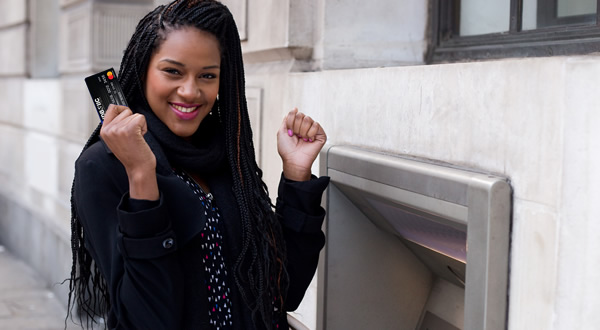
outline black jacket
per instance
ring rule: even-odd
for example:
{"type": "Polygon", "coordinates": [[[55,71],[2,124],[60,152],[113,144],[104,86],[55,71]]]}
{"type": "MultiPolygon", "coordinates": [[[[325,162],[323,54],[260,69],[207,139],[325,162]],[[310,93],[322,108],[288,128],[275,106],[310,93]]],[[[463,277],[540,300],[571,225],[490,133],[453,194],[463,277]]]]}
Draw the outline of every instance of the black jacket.
{"type": "MultiPolygon", "coordinates": [[[[149,133],[145,138],[157,157],[157,177],[160,194],[159,202],[136,212],[132,211],[128,194],[128,179],[123,166],[101,140],[92,145],[76,160],[74,195],[78,215],[85,232],[86,246],[106,279],[109,288],[111,308],[107,322],[110,329],[209,329],[206,292],[204,288],[198,237],[206,221],[200,200],[184,182],[175,175],[159,146],[149,133]]],[[[292,182],[282,177],[279,187],[276,211],[280,217],[288,253],[287,269],[290,277],[290,285],[287,295],[286,310],[295,310],[300,303],[317,267],[319,252],[324,245],[325,238],[321,228],[325,212],[320,206],[321,196],[329,181],[328,177],[314,178],[307,182],[292,182]]],[[[239,213],[232,189],[231,176],[225,171],[206,179],[224,220],[227,259],[230,268],[241,251],[241,230],[238,224],[239,213]]],[[[235,283],[231,280],[234,325],[236,329],[253,329],[250,310],[241,299],[235,283]]],[[[288,325],[284,319],[281,324],[288,325]]]]}

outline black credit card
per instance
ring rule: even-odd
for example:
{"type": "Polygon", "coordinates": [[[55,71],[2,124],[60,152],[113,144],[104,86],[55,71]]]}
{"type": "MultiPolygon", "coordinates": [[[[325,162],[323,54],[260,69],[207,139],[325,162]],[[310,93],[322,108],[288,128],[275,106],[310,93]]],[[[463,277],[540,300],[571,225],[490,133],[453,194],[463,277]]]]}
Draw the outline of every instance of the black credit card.
{"type": "Polygon", "coordinates": [[[110,104],[121,105],[127,106],[127,103],[125,99],[124,94],[118,80],[115,72],[113,68],[112,68],[85,78],[85,82],[87,86],[101,121],[103,122],[105,113],[110,104]]]}

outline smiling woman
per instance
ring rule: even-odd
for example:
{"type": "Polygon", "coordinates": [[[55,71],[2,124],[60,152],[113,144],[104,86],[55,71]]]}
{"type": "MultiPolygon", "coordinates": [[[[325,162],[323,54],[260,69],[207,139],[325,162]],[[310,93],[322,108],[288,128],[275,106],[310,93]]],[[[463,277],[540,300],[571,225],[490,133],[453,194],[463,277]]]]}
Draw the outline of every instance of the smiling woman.
{"type": "Polygon", "coordinates": [[[220,62],[221,56],[218,41],[214,35],[194,28],[183,28],[168,33],[168,37],[162,44],[151,58],[146,76],[145,91],[149,105],[157,116],[172,132],[181,137],[188,138],[194,134],[202,121],[211,111],[217,97],[219,89],[220,62]]]}
{"type": "Polygon", "coordinates": [[[317,178],[311,175],[311,166],[326,141],[326,135],[319,123],[295,109],[286,115],[278,132],[277,148],[282,160],[283,168],[275,211],[256,162],[245,96],[244,75],[239,35],[231,14],[223,4],[211,0],[180,0],[157,8],[140,21],[121,61],[120,81],[130,107],[109,105],[103,123],[93,132],[77,162],[72,194],[72,242],[73,262],[70,285],[69,306],[76,304],[92,323],[102,316],[110,329],[283,329],[287,327],[286,311],[297,309],[314,274],[325,238],[320,228],[326,212],[320,207],[321,196],[329,181],[328,177],[317,178]]]}

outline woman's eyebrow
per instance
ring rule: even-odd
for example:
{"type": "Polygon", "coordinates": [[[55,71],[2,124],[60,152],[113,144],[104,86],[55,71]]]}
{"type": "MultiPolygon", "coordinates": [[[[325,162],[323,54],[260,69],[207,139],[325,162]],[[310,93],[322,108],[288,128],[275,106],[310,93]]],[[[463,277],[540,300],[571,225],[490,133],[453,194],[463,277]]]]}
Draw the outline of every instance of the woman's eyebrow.
{"type": "Polygon", "coordinates": [[[166,58],[168,59],[163,59],[158,62],[167,62],[172,64],[175,65],[183,67],[185,67],[185,64],[182,63],[171,59],[166,58]]]}
{"type": "MultiPolygon", "coordinates": [[[[182,63],[172,59],[170,59],[166,58],[168,59],[163,59],[158,62],[167,62],[181,67],[185,67],[185,64],[182,63]]],[[[211,65],[203,67],[203,69],[220,69],[220,66],[218,65],[211,65]]]]}

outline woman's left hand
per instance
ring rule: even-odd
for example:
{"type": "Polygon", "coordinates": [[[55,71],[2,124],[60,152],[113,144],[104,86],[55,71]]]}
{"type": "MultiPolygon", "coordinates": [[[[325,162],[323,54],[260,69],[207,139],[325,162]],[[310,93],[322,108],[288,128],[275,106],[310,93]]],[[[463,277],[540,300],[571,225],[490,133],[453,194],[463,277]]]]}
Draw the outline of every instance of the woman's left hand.
{"type": "Polygon", "coordinates": [[[310,180],[312,164],[325,144],[327,139],[326,133],[318,122],[294,108],[284,119],[277,135],[277,145],[279,154],[283,162],[283,174],[287,179],[297,181],[303,181],[310,180]]]}

